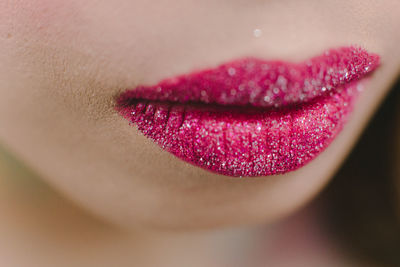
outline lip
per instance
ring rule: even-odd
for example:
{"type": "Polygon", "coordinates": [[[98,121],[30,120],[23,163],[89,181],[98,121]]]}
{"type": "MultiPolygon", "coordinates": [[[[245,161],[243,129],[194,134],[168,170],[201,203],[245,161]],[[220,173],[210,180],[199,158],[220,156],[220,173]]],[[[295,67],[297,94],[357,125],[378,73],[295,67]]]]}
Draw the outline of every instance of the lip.
{"type": "Polygon", "coordinates": [[[135,125],[141,132],[167,151],[187,162],[219,174],[237,177],[250,177],[280,174],[295,170],[307,164],[326,148],[342,129],[358,95],[364,79],[379,66],[379,56],[358,47],[343,47],[336,49],[331,49],[320,55],[299,63],[276,61],[269,61],[253,58],[246,58],[223,64],[215,68],[199,71],[163,80],[157,84],[129,89],[118,97],[116,108],[120,114],[135,125]]]}

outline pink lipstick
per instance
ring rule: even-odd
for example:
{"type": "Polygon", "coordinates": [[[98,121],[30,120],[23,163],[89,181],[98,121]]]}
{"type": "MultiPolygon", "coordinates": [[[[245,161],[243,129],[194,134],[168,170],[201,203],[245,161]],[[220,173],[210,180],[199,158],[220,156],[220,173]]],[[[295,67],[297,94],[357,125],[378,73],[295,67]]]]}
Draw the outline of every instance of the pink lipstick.
{"type": "Polygon", "coordinates": [[[146,136],[153,140],[164,149],[185,161],[213,172],[225,175],[246,177],[265,176],[284,173],[298,169],[313,159],[328,146],[342,128],[358,94],[361,80],[379,66],[379,56],[357,47],[344,47],[327,51],[323,54],[300,63],[269,61],[253,58],[247,58],[227,63],[214,68],[166,79],[155,85],[137,87],[126,91],[117,100],[117,110],[146,136]]]}

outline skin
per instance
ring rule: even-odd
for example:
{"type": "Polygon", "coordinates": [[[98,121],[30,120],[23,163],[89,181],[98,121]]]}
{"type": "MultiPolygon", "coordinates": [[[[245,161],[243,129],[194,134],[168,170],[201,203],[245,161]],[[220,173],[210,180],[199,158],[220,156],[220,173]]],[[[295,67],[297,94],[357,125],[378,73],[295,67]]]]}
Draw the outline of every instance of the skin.
{"type": "MultiPolygon", "coordinates": [[[[98,219],[84,223],[97,225],[102,221],[134,234],[136,240],[149,240],[148,244],[181,236],[200,230],[221,229],[225,227],[248,226],[270,223],[293,212],[313,198],[329,180],[340,165],[398,75],[400,68],[400,34],[398,30],[400,2],[396,0],[368,1],[347,0],[333,1],[246,1],[242,0],[228,1],[160,0],[156,1],[134,0],[83,0],[6,0],[0,2],[0,139],[4,147],[38,174],[40,178],[83,209],[77,217],[93,215],[98,219]],[[153,84],[164,78],[204,68],[245,56],[297,61],[316,55],[329,48],[356,44],[381,55],[382,65],[367,83],[344,130],[322,154],[302,169],[283,175],[253,179],[234,179],[213,174],[183,162],[163,151],[143,136],[114,110],[115,97],[124,90],[140,84],[153,84]],[[253,32],[256,28],[262,31],[261,37],[255,37],[253,32]]],[[[179,239],[175,245],[177,254],[186,243],[179,239]]],[[[198,243],[196,237],[190,236],[193,243],[198,243]]]]}

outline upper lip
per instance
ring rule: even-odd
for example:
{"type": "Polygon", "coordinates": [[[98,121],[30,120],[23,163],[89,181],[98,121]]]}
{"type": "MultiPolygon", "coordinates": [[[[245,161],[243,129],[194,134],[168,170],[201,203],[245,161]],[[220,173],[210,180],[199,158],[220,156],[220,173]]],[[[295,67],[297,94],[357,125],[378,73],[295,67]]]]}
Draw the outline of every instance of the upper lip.
{"type": "Polygon", "coordinates": [[[298,103],[306,102],[323,95],[334,89],[338,89],[345,84],[361,78],[374,70],[379,64],[379,56],[368,52],[361,47],[344,47],[330,50],[321,55],[299,63],[288,63],[280,61],[269,61],[253,58],[246,58],[221,65],[213,69],[205,70],[164,80],[155,85],[145,86],[139,86],[125,93],[121,101],[130,101],[134,99],[138,99],[184,103],[201,103],[223,105],[266,107],[282,107],[298,103]]]}

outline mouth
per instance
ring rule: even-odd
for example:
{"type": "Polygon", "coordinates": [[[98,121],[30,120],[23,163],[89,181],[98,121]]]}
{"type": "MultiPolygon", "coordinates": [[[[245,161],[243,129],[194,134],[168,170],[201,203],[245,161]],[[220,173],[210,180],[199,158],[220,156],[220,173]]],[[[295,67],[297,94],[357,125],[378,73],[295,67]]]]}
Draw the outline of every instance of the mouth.
{"type": "Polygon", "coordinates": [[[327,147],[342,129],[361,89],[363,80],[379,66],[379,56],[358,47],[344,47],[336,49],[331,49],[320,55],[299,63],[276,61],[267,61],[255,58],[246,58],[223,64],[215,68],[203,70],[163,80],[156,85],[142,86],[127,90],[118,97],[116,107],[119,113],[162,148],[188,163],[219,174],[236,177],[248,177],[267,176],[286,173],[298,169],[311,161],[327,147]]]}

